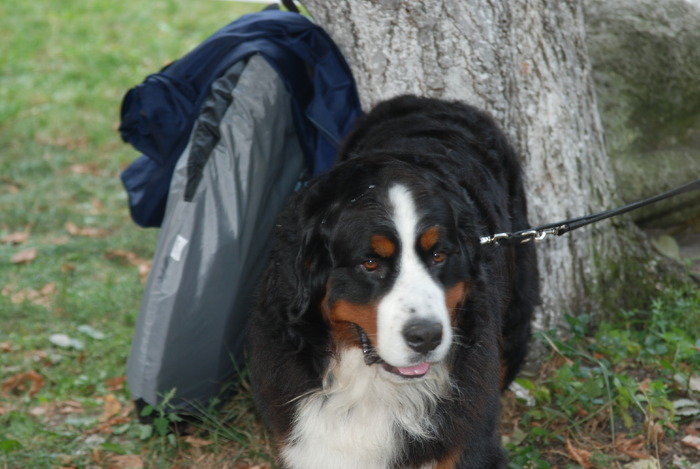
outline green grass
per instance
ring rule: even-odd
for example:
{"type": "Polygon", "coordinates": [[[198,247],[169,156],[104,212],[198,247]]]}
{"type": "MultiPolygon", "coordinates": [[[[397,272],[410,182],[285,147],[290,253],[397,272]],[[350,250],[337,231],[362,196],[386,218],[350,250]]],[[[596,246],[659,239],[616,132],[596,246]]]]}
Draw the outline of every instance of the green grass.
{"type": "Polygon", "coordinates": [[[621,467],[631,460],[646,458],[660,461],[663,467],[700,467],[700,454],[682,443],[683,438],[700,430],[700,289],[693,285],[684,290],[669,290],[644,311],[621,311],[613,322],[604,322],[593,327],[589,316],[568,317],[570,332],[564,336],[554,332],[537,334],[552,353],[536,376],[516,380],[530,393],[531,405],[511,395],[506,396],[507,414],[504,423],[513,460],[511,467],[522,467],[529,463],[532,468],[579,467],[570,462],[575,452],[594,467],[621,467]]]}
{"type": "MultiPolygon", "coordinates": [[[[0,224],[0,374],[0,468],[123,467],[140,463],[147,467],[220,467],[238,460],[264,465],[271,461],[269,442],[252,412],[251,396],[246,386],[222,410],[205,409],[204,420],[193,436],[172,436],[165,429],[172,418],[165,407],[150,410],[154,425],[143,427],[135,417],[124,382],[125,365],[144,283],[138,267],[152,257],[158,231],[138,229],[130,220],[118,174],[139,154],[120,140],[116,131],[122,95],[146,76],[190,50],[217,29],[243,12],[259,10],[260,6],[215,0],[185,1],[36,0],[36,2],[0,2],[0,224]],[[57,333],[82,342],[82,348],[61,347],[50,340],[57,333]],[[10,261],[17,253],[36,248],[36,255],[24,264],[10,261]],[[26,238],[12,244],[7,236],[27,232],[26,238]]],[[[590,452],[596,467],[621,467],[628,461],[615,447],[614,438],[643,436],[643,451],[666,462],[673,459],[644,428],[656,425],[665,432],[661,442],[690,464],[700,459],[678,442],[700,418],[687,407],[683,416],[672,405],[680,399],[700,400],[689,381],[700,373],[700,298],[696,289],[666,292],[648,311],[619,312],[617,321],[593,327],[587,317],[570,318],[571,336],[567,339],[552,333],[539,335],[553,354],[538,373],[520,379],[537,405],[530,407],[509,392],[504,399],[504,432],[513,461],[510,467],[576,467],[565,445],[590,452]]]]}
{"type": "Polygon", "coordinates": [[[0,468],[12,468],[107,465],[113,456],[146,452],[145,461],[177,460],[178,452],[154,438],[141,440],[142,427],[133,419],[129,420],[130,400],[122,379],[143,285],[137,264],[151,259],[158,231],[139,229],[131,222],[118,174],[139,154],[120,140],[117,130],[121,99],[126,91],[165,64],[183,55],[220,27],[244,13],[259,10],[261,5],[209,0],[194,2],[179,0],[145,2],[92,0],[40,1],[0,4],[0,108],[0,239],[19,232],[29,233],[22,243],[0,242],[0,415],[0,468]],[[62,348],[49,341],[53,334],[64,334],[83,343],[82,349],[62,348]],[[35,247],[37,256],[23,265],[10,262],[14,255],[35,247]],[[115,400],[121,407],[111,419],[104,416],[109,402],[115,410],[115,400]],[[105,335],[96,339],[83,332],[85,325],[105,335]]]}

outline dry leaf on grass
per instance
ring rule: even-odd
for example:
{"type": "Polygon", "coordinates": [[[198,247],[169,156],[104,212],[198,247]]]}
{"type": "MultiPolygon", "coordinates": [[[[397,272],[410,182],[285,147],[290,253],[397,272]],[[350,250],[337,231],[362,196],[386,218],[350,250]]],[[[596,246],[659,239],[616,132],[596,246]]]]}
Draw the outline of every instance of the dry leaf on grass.
{"type": "Polygon", "coordinates": [[[81,413],[85,412],[81,403],[73,400],[67,400],[69,401],[57,402],[45,402],[29,410],[29,413],[34,416],[45,416],[50,417],[58,415],[68,415],[81,413]]]}
{"type": "Polygon", "coordinates": [[[592,467],[591,461],[590,461],[592,453],[589,451],[583,449],[575,448],[569,439],[567,438],[566,442],[566,446],[567,452],[570,458],[575,461],[584,468],[588,468],[592,467]]]}
{"type": "Polygon", "coordinates": [[[104,237],[108,235],[108,231],[104,229],[95,227],[79,227],[74,223],[68,220],[64,226],[66,230],[70,235],[75,236],[81,236],[95,238],[99,238],[104,237]]]}
{"type": "Polygon", "coordinates": [[[13,343],[10,341],[3,341],[5,342],[0,342],[0,352],[8,353],[12,351],[13,347],[13,343]]]}
{"type": "Polygon", "coordinates": [[[659,461],[654,458],[648,459],[641,459],[630,463],[625,465],[623,469],[660,469],[659,461]]]}
{"type": "Polygon", "coordinates": [[[30,233],[27,231],[17,232],[8,234],[0,238],[0,243],[5,244],[21,244],[25,242],[29,237],[30,233]]]}
{"type": "Polygon", "coordinates": [[[700,437],[693,435],[687,435],[681,440],[683,444],[689,447],[694,448],[699,451],[700,451],[700,437]]]}
{"type": "MultiPolygon", "coordinates": [[[[12,293],[9,300],[14,304],[18,304],[29,301],[34,304],[46,307],[49,307],[51,302],[51,296],[56,293],[57,288],[55,283],[48,283],[39,290],[31,289],[25,289],[12,293]]],[[[11,293],[11,289],[3,289],[3,293],[6,297],[11,293]]]]}
{"type": "Polygon", "coordinates": [[[74,164],[69,167],[70,172],[74,174],[82,175],[87,174],[96,175],[100,175],[101,167],[97,164],[74,164]]]}
{"type": "Polygon", "coordinates": [[[694,375],[690,377],[689,382],[689,386],[691,390],[700,393],[700,376],[698,375],[694,375]]]}
{"type": "Polygon", "coordinates": [[[5,176],[0,176],[0,180],[3,184],[8,193],[18,193],[23,186],[23,184],[9,177],[5,176]]]}
{"type": "Polygon", "coordinates": [[[114,455],[109,458],[109,464],[107,467],[110,469],[142,469],[145,467],[143,461],[141,457],[137,455],[126,454],[124,455],[114,455]]]}
{"type": "Polygon", "coordinates": [[[20,373],[5,380],[2,384],[2,392],[6,394],[15,393],[22,393],[26,392],[31,397],[33,397],[40,391],[44,384],[44,380],[41,375],[34,371],[30,371],[28,372],[20,373]],[[32,383],[28,388],[27,383],[32,383]]]}
{"type": "Polygon", "coordinates": [[[200,439],[195,437],[191,435],[188,435],[183,438],[185,442],[186,442],[194,447],[199,448],[208,446],[214,443],[213,441],[209,440],[200,439]]]}
{"type": "Polygon", "coordinates": [[[38,251],[37,248],[30,248],[21,251],[11,257],[11,263],[16,264],[26,264],[32,262],[37,256],[38,251]]]}
{"type": "Polygon", "coordinates": [[[684,427],[683,428],[684,432],[688,435],[700,436],[700,421],[694,421],[696,422],[692,422],[684,427]]]}
{"type": "Polygon", "coordinates": [[[100,418],[100,422],[105,422],[109,420],[119,414],[122,409],[122,405],[116,398],[113,394],[108,394],[101,399],[105,402],[102,414],[100,418]]]}
{"type": "Polygon", "coordinates": [[[108,391],[114,392],[123,389],[126,381],[126,376],[119,376],[111,378],[105,380],[105,385],[108,391]]]}
{"type": "Polygon", "coordinates": [[[142,282],[146,280],[150,271],[151,261],[147,259],[141,258],[133,252],[117,249],[110,249],[105,254],[106,258],[111,260],[120,259],[124,260],[129,264],[138,268],[139,277],[142,282]]]}
{"type": "Polygon", "coordinates": [[[102,414],[99,419],[99,424],[98,426],[83,432],[86,435],[93,435],[98,433],[105,434],[110,434],[113,432],[113,428],[131,422],[132,420],[131,414],[132,410],[131,406],[125,406],[114,397],[116,396],[109,394],[101,398],[105,403],[102,414]]]}
{"type": "Polygon", "coordinates": [[[646,438],[642,435],[640,435],[631,439],[627,439],[624,434],[616,438],[615,446],[618,451],[636,459],[649,459],[649,454],[643,449],[646,443],[646,438]]]}

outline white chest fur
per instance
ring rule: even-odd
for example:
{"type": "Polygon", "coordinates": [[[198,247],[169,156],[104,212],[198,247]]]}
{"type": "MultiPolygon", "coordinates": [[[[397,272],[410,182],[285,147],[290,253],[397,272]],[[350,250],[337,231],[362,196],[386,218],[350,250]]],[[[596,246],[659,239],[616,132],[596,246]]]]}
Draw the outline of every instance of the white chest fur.
{"type": "Polygon", "coordinates": [[[296,418],[290,437],[281,455],[286,467],[293,469],[386,469],[401,455],[403,430],[419,438],[431,438],[433,434],[430,418],[440,398],[446,395],[449,384],[449,375],[442,365],[434,365],[426,377],[415,379],[395,377],[380,367],[365,365],[361,350],[353,348],[343,351],[341,355],[332,361],[321,389],[300,399],[297,405],[296,418]]]}

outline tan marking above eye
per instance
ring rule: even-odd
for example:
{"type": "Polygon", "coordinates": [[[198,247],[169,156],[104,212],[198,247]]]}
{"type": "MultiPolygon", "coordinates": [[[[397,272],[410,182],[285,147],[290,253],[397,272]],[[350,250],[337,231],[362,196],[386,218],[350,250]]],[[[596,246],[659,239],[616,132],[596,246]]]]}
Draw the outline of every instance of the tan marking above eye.
{"type": "Polygon", "coordinates": [[[420,236],[419,241],[421,248],[425,251],[429,251],[438,243],[440,236],[439,230],[437,226],[434,226],[429,228],[420,236]]]}
{"type": "Polygon", "coordinates": [[[387,258],[392,256],[396,250],[396,245],[393,241],[386,237],[381,235],[373,235],[371,238],[371,246],[374,252],[379,256],[383,258],[387,258]]]}

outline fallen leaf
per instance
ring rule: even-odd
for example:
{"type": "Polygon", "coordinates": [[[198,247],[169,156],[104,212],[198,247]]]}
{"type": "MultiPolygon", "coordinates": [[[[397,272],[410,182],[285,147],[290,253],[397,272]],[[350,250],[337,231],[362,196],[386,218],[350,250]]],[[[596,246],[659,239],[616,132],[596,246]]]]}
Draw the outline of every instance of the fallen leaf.
{"type": "Polygon", "coordinates": [[[11,263],[16,264],[24,264],[28,263],[32,261],[36,258],[38,253],[37,248],[30,248],[19,252],[11,257],[11,263]]]}
{"type": "Polygon", "coordinates": [[[140,280],[143,282],[147,279],[151,266],[151,261],[140,257],[136,254],[132,252],[119,249],[112,249],[107,251],[105,255],[109,260],[121,259],[125,261],[129,264],[138,268],[139,276],[140,280]]]}
{"type": "Polygon", "coordinates": [[[105,334],[89,325],[84,324],[77,327],[78,331],[83,333],[96,340],[102,340],[105,338],[105,334]]]}
{"type": "Polygon", "coordinates": [[[646,443],[644,435],[640,435],[631,439],[627,439],[624,434],[616,438],[615,446],[617,450],[635,459],[649,459],[649,454],[642,449],[646,443]]]}
{"type": "Polygon", "coordinates": [[[139,276],[140,280],[142,283],[146,281],[149,275],[151,267],[151,265],[150,261],[147,261],[147,262],[138,266],[139,276]]]}
{"type": "Polygon", "coordinates": [[[700,376],[696,375],[694,375],[690,377],[689,384],[690,389],[695,392],[700,393],[700,376]]]}
{"type": "Polygon", "coordinates": [[[574,447],[569,439],[567,437],[566,443],[566,447],[569,457],[575,461],[584,468],[588,468],[592,467],[590,459],[592,454],[591,452],[583,449],[579,449],[574,447]]]}
{"type": "Polygon", "coordinates": [[[110,249],[105,253],[105,257],[110,260],[121,259],[132,265],[138,265],[139,261],[138,262],[139,258],[137,254],[133,252],[120,249],[110,249]]]}
{"type": "MultiPolygon", "coordinates": [[[[46,135],[39,135],[35,137],[37,142],[46,145],[62,147],[70,150],[74,150],[78,148],[85,148],[88,144],[88,140],[85,136],[73,137],[72,135],[68,136],[53,137],[46,135]]],[[[44,157],[48,159],[48,154],[44,157]]]]}
{"type": "Polygon", "coordinates": [[[83,350],[84,346],[83,342],[77,339],[72,338],[65,334],[60,333],[58,334],[53,334],[49,337],[49,341],[53,344],[63,348],[73,348],[77,350],[83,350]]]}
{"type": "Polygon", "coordinates": [[[642,459],[625,465],[623,469],[660,469],[659,461],[654,458],[648,459],[642,459]]]}
{"type": "Polygon", "coordinates": [[[4,183],[9,193],[17,193],[23,186],[23,184],[9,177],[3,176],[1,177],[0,178],[0,182],[4,183]]]}
{"type": "Polygon", "coordinates": [[[34,371],[28,371],[30,372],[20,373],[5,380],[2,385],[2,389],[3,393],[8,394],[12,392],[22,393],[26,391],[29,396],[33,397],[40,391],[44,384],[44,380],[41,375],[34,371]],[[32,383],[28,390],[27,388],[27,382],[32,383]]]}
{"type": "Polygon", "coordinates": [[[50,244],[59,246],[67,244],[71,241],[69,236],[57,236],[53,237],[49,240],[50,244]]]}
{"type": "Polygon", "coordinates": [[[95,164],[90,165],[80,164],[72,164],[69,169],[72,173],[81,175],[86,174],[99,175],[99,166],[95,164]]]}
{"type": "Polygon", "coordinates": [[[30,233],[27,231],[23,231],[21,232],[17,232],[8,234],[0,238],[0,243],[7,244],[20,244],[25,242],[29,237],[30,233]]]}
{"type": "Polygon", "coordinates": [[[674,454],[672,461],[672,467],[677,468],[696,469],[700,469],[700,461],[694,464],[684,457],[679,455],[674,454]]]}
{"type": "MultiPolygon", "coordinates": [[[[57,290],[55,283],[48,283],[39,290],[31,289],[24,289],[11,294],[10,301],[14,304],[19,304],[28,301],[34,304],[46,307],[50,307],[51,301],[51,297],[57,290]]],[[[9,294],[10,290],[3,289],[3,294],[9,294]]]]}
{"type": "MultiPolygon", "coordinates": [[[[106,460],[107,456],[104,452],[97,448],[93,447],[90,456],[97,467],[104,467],[107,462],[106,460]]],[[[104,442],[103,438],[99,436],[89,436],[85,441],[86,445],[93,441],[93,446],[95,446],[94,443],[98,443],[97,447],[104,442]]]]}
{"type": "Polygon", "coordinates": [[[71,400],[67,400],[69,401],[62,402],[58,404],[56,409],[57,413],[62,414],[67,414],[82,413],[84,410],[81,403],[77,401],[71,400]]]}
{"type": "Polygon", "coordinates": [[[3,341],[5,342],[0,342],[0,352],[8,353],[12,351],[13,345],[14,344],[10,341],[3,341]]]}
{"type": "Polygon", "coordinates": [[[127,454],[123,455],[117,455],[111,456],[110,461],[111,465],[108,467],[116,469],[142,469],[145,467],[143,461],[140,456],[136,455],[127,454]]]}
{"type": "Polygon", "coordinates": [[[82,236],[86,237],[97,238],[104,237],[108,235],[108,231],[107,230],[95,227],[79,227],[71,221],[67,221],[64,226],[66,230],[70,235],[75,236],[82,236]]]}
{"type": "Polygon", "coordinates": [[[700,415],[700,403],[692,399],[679,399],[672,402],[675,410],[676,415],[689,416],[700,415]]]}
{"type": "Polygon", "coordinates": [[[117,415],[122,409],[122,405],[116,398],[113,394],[109,394],[102,398],[105,404],[100,419],[101,422],[105,422],[109,420],[113,417],[117,415]]]}
{"type": "Polygon", "coordinates": [[[11,296],[10,301],[14,304],[18,304],[22,303],[26,301],[33,301],[40,297],[40,293],[33,289],[25,289],[16,292],[11,296]]]}
{"type": "Polygon", "coordinates": [[[49,403],[44,403],[40,405],[33,408],[29,410],[29,414],[35,416],[42,416],[48,414],[50,409],[54,406],[53,405],[49,403]]]}
{"type": "Polygon", "coordinates": [[[104,206],[101,201],[95,198],[92,198],[90,202],[91,206],[91,209],[89,213],[92,215],[96,215],[100,213],[104,210],[104,206]]]}
{"type": "Polygon", "coordinates": [[[105,381],[105,385],[107,389],[112,392],[122,390],[126,381],[126,376],[119,376],[117,377],[110,378],[105,381]]]}
{"type": "Polygon", "coordinates": [[[689,435],[691,435],[700,436],[700,421],[695,421],[697,422],[692,422],[683,428],[684,432],[689,435]]]}
{"type": "Polygon", "coordinates": [[[683,444],[689,447],[695,448],[695,449],[700,451],[700,437],[692,435],[686,435],[681,441],[683,444]]]}
{"type": "Polygon", "coordinates": [[[214,443],[213,441],[209,440],[200,439],[195,437],[191,435],[187,435],[182,439],[194,447],[199,448],[208,446],[214,443]]]}

